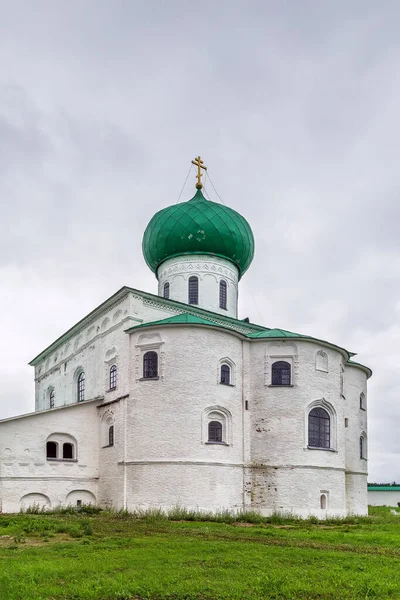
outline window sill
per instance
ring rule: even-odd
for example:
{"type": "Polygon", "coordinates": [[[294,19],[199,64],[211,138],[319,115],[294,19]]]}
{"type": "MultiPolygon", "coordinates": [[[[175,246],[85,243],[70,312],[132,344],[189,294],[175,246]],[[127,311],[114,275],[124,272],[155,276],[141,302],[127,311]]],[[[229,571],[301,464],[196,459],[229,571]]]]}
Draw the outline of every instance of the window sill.
{"type": "Polygon", "coordinates": [[[228,310],[227,307],[222,306],[218,307],[223,310],[227,310],[226,311],[228,310]]]}
{"type": "Polygon", "coordinates": [[[283,388],[290,388],[294,387],[294,384],[270,384],[266,387],[283,388]]]}
{"type": "Polygon", "coordinates": [[[106,390],[106,394],[107,393],[113,392],[117,390],[117,387],[113,387],[115,388],[108,388],[110,389],[106,390]]]}
{"type": "Polygon", "coordinates": [[[46,457],[46,460],[52,462],[78,462],[78,460],[77,459],[59,458],[46,457]]]}
{"type": "Polygon", "coordinates": [[[360,410],[366,412],[366,408],[360,407],[360,410]]]}
{"type": "Polygon", "coordinates": [[[217,445],[228,446],[230,445],[225,442],[208,441],[206,441],[205,444],[208,445],[217,445]]]}
{"type": "Polygon", "coordinates": [[[221,385],[229,387],[237,387],[233,384],[229,383],[224,383],[220,381],[218,382],[220,386],[221,385]]]}
{"type": "Polygon", "coordinates": [[[307,449],[311,450],[315,450],[332,452],[336,452],[337,451],[333,448],[320,447],[308,446],[307,446],[307,449]]]}
{"type": "Polygon", "coordinates": [[[158,375],[157,377],[143,377],[138,380],[140,381],[156,381],[160,379],[158,375]]]}
{"type": "Polygon", "coordinates": [[[102,446],[102,449],[114,447],[114,444],[109,444],[105,446],[102,446]]]}

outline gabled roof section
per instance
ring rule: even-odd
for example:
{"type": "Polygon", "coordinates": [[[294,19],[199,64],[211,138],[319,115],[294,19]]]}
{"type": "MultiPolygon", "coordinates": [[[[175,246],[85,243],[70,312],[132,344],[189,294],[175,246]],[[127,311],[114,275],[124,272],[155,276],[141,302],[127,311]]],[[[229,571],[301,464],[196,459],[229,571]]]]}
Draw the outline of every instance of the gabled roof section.
{"type": "Polygon", "coordinates": [[[30,361],[29,365],[34,366],[44,359],[56,349],[83,329],[114,305],[121,301],[124,297],[130,293],[150,301],[156,302],[167,307],[172,307],[192,315],[203,317],[207,320],[217,320],[221,323],[226,323],[228,329],[236,329],[242,333],[262,331],[267,328],[256,324],[249,323],[194,306],[161,297],[147,292],[124,286],[74,325],[30,361]]]}

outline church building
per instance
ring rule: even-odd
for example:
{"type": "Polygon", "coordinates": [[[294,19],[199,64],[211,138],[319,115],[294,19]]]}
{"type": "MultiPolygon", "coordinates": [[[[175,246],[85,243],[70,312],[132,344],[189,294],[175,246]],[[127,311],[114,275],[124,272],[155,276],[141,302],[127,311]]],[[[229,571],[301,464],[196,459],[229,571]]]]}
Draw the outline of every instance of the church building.
{"type": "Polygon", "coordinates": [[[203,163],[199,157],[192,161],[198,168],[196,192],[191,200],[163,208],[152,217],[143,236],[143,258],[158,280],[158,294],[122,287],[31,360],[35,379],[35,412],[0,421],[0,511],[15,512],[35,504],[45,508],[86,503],[129,510],[159,507],[168,510],[177,506],[206,511],[256,511],[266,516],[276,512],[320,516],[367,515],[367,381],[372,371],[353,360],[354,354],[330,342],[278,328],[258,325],[238,317],[238,285],[253,260],[255,247],[252,231],[246,219],[233,209],[204,198],[201,182],[203,163]]]}

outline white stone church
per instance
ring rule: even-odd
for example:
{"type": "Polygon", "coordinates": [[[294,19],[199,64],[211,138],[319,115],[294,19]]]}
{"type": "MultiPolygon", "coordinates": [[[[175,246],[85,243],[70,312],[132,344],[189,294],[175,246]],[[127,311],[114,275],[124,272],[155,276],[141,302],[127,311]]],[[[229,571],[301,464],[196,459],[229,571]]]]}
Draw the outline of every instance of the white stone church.
{"type": "Polygon", "coordinates": [[[158,295],[124,286],[36,356],[30,363],[35,369],[35,412],[0,421],[0,507],[3,512],[16,512],[35,503],[48,508],[60,505],[94,503],[102,507],[134,509],[183,507],[211,511],[226,509],[233,511],[254,510],[266,516],[276,511],[315,516],[367,514],[367,382],[371,369],[351,360],[354,354],[334,344],[307,335],[261,326],[237,317],[238,285],[254,256],[254,240],[250,226],[238,212],[204,198],[198,174],[197,192],[191,200],[161,209],[150,221],[143,236],[143,257],[158,279],[158,295]]]}

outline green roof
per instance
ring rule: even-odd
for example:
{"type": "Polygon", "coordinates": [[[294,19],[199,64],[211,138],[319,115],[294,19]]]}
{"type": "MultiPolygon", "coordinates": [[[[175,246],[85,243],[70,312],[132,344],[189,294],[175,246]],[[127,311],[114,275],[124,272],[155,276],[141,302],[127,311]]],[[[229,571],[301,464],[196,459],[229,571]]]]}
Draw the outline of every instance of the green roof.
{"type": "Polygon", "coordinates": [[[188,313],[185,313],[157,321],[149,322],[145,323],[134,326],[125,331],[129,332],[141,328],[164,325],[194,324],[218,327],[224,329],[228,329],[232,332],[232,329],[228,327],[225,327],[219,323],[210,319],[206,319],[195,316],[188,313]]]}
{"type": "Polygon", "coordinates": [[[314,339],[307,336],[300,334],[281,329],[275,328],[274,329],[270,329],[263,331],[252,333],[247,336],[253,338],[303,338],[314,339]]]}
{"type": "Polygon", "coordinates": [[[161,263],[167,259],[176,256],[206,254],[226,258],[237,266],[240,277],[247,270],[254,256],[255,247],[253,233],[246,219],[234,210],[224,205],[207,200],[203,195],[200,189],[190,201],[173,205],[165,208],[156,213],[150,221],[144,233],[142,247],[145,260],[152,271],[156,272],[161,263]]]}
{"type": "Polygon", "coordinates": [[[400,491],[400,485],[395,485],[391,486],[385,485],[368,485],[368,491],[400,491]]]}

